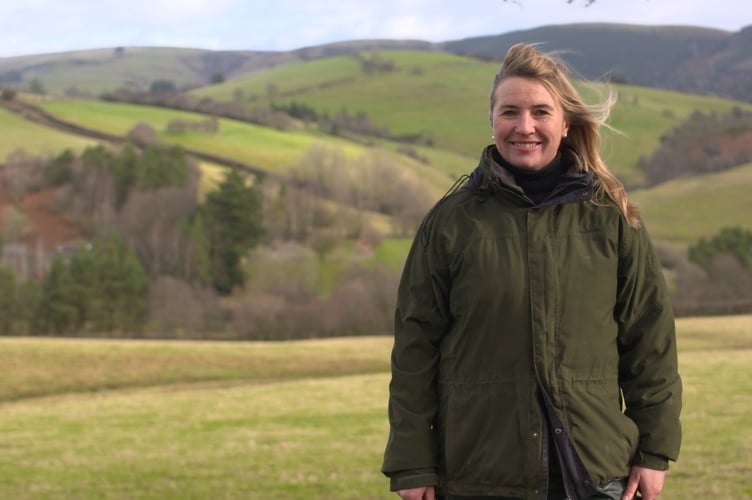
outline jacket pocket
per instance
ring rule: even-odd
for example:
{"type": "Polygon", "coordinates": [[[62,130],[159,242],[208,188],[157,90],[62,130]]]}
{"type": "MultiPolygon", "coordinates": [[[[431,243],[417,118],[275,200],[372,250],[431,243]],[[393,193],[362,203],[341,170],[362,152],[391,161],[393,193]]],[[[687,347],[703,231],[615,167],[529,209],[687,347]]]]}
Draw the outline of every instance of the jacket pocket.
{"type": "Polygon", "coordinates": [[[570,389],[571,403],[567,409],[568,419],[571,424],[571,437],[589,473],[598,484],[628,475],[631,458],[637,449],[639,434],[636,424],[621,411],[618,385],[615,380],[579,381],[570,389]]]}
{"type": "Polygon", "coordinates": [[[472,484],[478,486],[492,486],[523,487],[526,477],[525,458],[533,444],[529,436],[525,439],[526,431],[522,429],[522,421],[527,422],[528,411],[524,404],[529,398],[520,393],[519,385],[512,381],[506,382],[472,383],[447,383],[441,385],[442,399],[441,431],[442,454],[447,484],[472,484]]]}

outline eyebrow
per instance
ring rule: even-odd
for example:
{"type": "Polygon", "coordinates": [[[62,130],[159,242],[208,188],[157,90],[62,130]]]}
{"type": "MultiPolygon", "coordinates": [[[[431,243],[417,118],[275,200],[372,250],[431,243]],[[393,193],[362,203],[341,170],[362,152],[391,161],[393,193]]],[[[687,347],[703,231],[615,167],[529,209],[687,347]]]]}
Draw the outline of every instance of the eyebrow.
{"type": "MultiPolygon", "coordinates": [[[[548,109],[556,109],[553,105],[545,103],[542,103],[538,104],[534,104],[530,107],[534,109],[539,109],[543,108],[548,109]]],[[[502,108],[511,109],[517,109],[521,107],[513,104],[500,104],[501,109],[502,108]]]]}

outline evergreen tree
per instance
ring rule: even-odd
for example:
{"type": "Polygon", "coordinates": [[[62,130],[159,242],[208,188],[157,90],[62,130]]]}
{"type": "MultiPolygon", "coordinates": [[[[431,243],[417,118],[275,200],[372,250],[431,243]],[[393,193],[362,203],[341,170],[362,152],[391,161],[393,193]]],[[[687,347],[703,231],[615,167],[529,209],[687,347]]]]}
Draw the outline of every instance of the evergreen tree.
{"type": "Polygon", "coordinates": [[[73,332],[79,325],[78,309],[75,299],[75,286],[68,268],[61,256],[56,255],[53,260],[51,266],[42,283],[40,301],[38,313],[38,327],[42,333],[50,333],[60,335],[73,332]]]}
{"type": "Polygon", "coordinates": [[[188,176],[188,164],[185,152],[180,146],[149,145],[144,150],[138,162],[138,166],[136,183],[140,189],[156,189],[171,186],[185,186],[188,176]]]}
{"type": "Polygon", "coordinates": [[[11,270],[4,267],[0,267],[0,335],[11,335],[13,332],[13,321],[15,316],[16,300],[16,286],[15,275],[11,270]]]}
{"type": "Polygon", "coordinates": [[[66,149],[49,163],[44,170],[44,176],[51,185],[55,186],[59,186],[69,182],[71,179],[73,174],[72,167],[75,157],[74,153],[70,149],[66,149]]]}
{"type": "Polygon", "coordinates": [[[33,334],[39,332],[37,315],[41,298],[41,290],[38,283],[32,280],[28,280],[16,287],[16,299],[14,313],[14,322],[13,335],[24,335],[33,334]]]}
{"type": "Polygon", "coordinates": [[[110,164],[114,156],[112,152],[100,143],[98,146],[88,147],[82,153],[81,158],[83,166],[90,168],[95,167],[109,167],[110,164]]]}
{"type": "Polygon", "coordinates": [[[136,255],[120,237],[110,236],[96,241],[93,245],[81,248],[67,265],[60,256],[56,256],[49,271],[42,282],[38,311],[38,328],[42,333],[69,334],[79,331],[110,332],[114,331],[129,332],[140,332],[146,322],[148,310],[148,293],[149,279],[136,255]]]}
{"type": "Polygon", "coordinates": [[[129,144],[115,157],[108,163],[110,172],[114,180],[116,196],[116,206],[121,207],[125,202],[131,189],[136,182],[137,171],[139,160],[135,148],[129,144]]]}
{"type": "Polygon", "coordinates": [[[212,281],[215,288],[222,293],[229,293],[233,288],[244,284],[244,276],[242,268],[242,258],[251,248],[257,245],[263,235],[262,218],[262,201],[260,193],[255,188],[247,186],[245,176],[234,169],[228,172],[216,191],[208,194],[203,208],[208,239],[212,281]]]}
{"type": "Polygon", "coordinates": [[[75,283],[73,293],[78,311],[80,328],[98,332],[122,331],[133,332],[140,331],[145,323],[148,311],[148,291],[149,279],[136,255],[120,237],[112,236],[97,240],[91,249],[80,250],[71,260],[70,272],[75,283]]]}

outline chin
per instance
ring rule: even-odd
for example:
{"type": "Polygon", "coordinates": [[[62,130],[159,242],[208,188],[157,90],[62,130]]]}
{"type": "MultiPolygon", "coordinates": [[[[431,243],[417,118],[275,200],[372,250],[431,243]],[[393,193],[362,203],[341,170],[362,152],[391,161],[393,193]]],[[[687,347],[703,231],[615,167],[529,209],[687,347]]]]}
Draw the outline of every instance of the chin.
{"type": "Polygon", "coordinates": [[[510,164],[517,168],[521,169],[530,170],[537,170],[542,169],[544,165],[540,164],[540,162],[526,161],[511,161],[510,164]]]}

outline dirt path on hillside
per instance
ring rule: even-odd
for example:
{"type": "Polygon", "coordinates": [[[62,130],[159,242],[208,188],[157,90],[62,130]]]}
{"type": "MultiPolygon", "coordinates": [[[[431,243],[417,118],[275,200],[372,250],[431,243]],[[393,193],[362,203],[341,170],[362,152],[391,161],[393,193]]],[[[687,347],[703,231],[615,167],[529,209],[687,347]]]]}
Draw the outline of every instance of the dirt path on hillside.
{"type": "MultiPolygon", "coordinates": [[[[0,99],[0,106],[37,124],[63,132],[116,144],[123,144],[127,142],[127,138],[88,128],[60,119],[37,106],[17,99],[9,100],[0,99]]],[[[239,169],[255,175],[260,175],[281,180],[280,176],[272,174],[261,168],[238,160],[191,149],[183,147],[187,154],[202,160],[225,166],[239,169]]]]}

